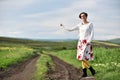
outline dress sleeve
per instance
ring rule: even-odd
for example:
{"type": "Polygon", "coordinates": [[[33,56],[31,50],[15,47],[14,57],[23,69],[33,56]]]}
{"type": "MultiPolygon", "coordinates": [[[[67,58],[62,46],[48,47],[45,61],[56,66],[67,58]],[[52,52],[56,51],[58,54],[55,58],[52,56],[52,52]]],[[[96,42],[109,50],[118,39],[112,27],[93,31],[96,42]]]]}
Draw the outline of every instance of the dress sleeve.
{"type": "Polygon", "coordinates": [[[89,29],[89,37],[87,42],[90,43],[92,42],[94,34],[93,24],[91,22],[89,29]]]}
{"type": "Polygon", "coordinates": [[[77,30],[79,29],[79,25],[76,25],[76,26],[69,28],[65,26],[63,26],[64,29],[68,31],[72,31],[77,30]]]}

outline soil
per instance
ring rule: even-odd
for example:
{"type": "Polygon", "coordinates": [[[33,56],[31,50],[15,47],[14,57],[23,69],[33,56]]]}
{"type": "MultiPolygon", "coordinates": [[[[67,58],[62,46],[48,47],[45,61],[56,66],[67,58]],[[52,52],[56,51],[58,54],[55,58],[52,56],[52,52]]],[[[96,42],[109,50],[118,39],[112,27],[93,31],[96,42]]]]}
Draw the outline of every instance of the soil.
{"type": "Polygon", "coordinates": [[[21,64],[14,65],[6,70],[4,71],[0,71],[0,80],[34,80],[34,77],[33,77],[35,69],[36,69],[35,66],[36,62],[39,57],[38,55],[33,56],[35,57],[30,58],[30,59],[20,63],[21,64]]]}
{"type": "Polygon", "coordinates": [[[67,63],[60,59],[55,56],[50,55],[52,56],[51,57],[55,65],[55,69],[53,71],[52,68],[51,69],[49,65],[48,67],[49,71],[48,72],[48,76],[49,80],[94,80],[96,79],[92,76],[82,78],[81,75],[82,77],[82,69],[78,69],[74,67],[74,66],[67,63]]]}
{"type": "MultiPolygon", "coordinates": [[[[74,67],[74,66],[67,63],[60,59],[55,56],[50,55],[52,59],[54,64],[55,64],[55,68],[53,69],[49,64],[48,62],[46,66],[48,67],[48,69],[47,76],[46,76],[48,80],[94,80],[96,79],[92,76],[87,77],[83,78],[81,78],[82,74],[82,69],[78,69],[74,67]]],[[[39,57],[40,56],[35,56],[37,57],[34,57],[24,62],[23,62],[16,66],[11,67],[4,71],[0,71],[0,80],[35,80],[33,76],[34,76],[34,73],[36,69],[35,64],[36,66],[36,62],[39,57]]]]}

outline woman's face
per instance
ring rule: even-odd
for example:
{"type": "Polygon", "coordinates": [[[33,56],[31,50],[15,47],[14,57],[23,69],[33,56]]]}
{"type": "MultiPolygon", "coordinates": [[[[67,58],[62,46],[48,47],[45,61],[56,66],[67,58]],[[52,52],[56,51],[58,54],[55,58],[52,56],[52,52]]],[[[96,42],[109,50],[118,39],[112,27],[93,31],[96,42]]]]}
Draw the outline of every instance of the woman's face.
{"type": "Polygon", "coordinates": [[[82,20],[86,20],[87,18],[85,14],[81,14],[81,18],[82,20]]]}

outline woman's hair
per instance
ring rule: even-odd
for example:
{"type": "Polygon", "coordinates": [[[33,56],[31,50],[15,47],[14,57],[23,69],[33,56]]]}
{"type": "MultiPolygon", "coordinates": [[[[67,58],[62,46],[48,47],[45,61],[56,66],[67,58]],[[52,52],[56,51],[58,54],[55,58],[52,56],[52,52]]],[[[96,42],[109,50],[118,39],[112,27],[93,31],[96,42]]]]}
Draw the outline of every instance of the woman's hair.
{"type": "Polygon", "coordinates": [[[81,12],[83,13],[80,13],[79,18],[81,18],[81,14],[86,14],[85,15],[87,18],[88,14],[85,12],[81,12]]]}

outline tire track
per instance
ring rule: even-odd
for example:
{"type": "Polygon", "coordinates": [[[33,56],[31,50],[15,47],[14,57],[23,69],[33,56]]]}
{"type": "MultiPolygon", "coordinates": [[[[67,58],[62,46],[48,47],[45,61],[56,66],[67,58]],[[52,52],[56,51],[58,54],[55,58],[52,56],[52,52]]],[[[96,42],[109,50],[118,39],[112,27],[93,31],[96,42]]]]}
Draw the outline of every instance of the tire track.
{"type": "Polygon", "coordinates": [[[55,70],[54,71],[50,71],[53,73],[48,73],[49,80],[80,80],[81,74],[82,76],[82,71],[79,69],[78,69],[71,65],[56,57],[57,56],[52,56],[51,54],[51,57],[55,65],[55,70]]]}
{"type": "Polygon", "coordinates": [[[35,68],[36,62],[39,57],[40,56],[36,56],[26,61],[21,64],[20,64],[15,67],[10,68],[9,70],[4,72],[1,77],[2,77],[0,80],[34,80],[34,72],[36,68],[36,66],[35,68]]]}
{"type": "Polygon", "coordinates": [[[67,70],[65,65],[61,64],[59,64],[57,60],[54,60],[54,63],[58,66],[64,70],[61,70],[65,72],[64,73],[65,78],[64,76],[65,80],[69,80],[69,71],[67,70]]]}

